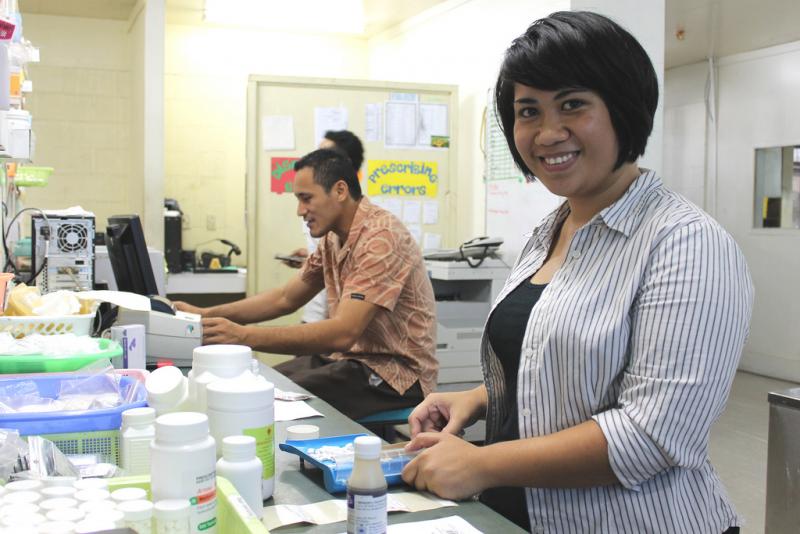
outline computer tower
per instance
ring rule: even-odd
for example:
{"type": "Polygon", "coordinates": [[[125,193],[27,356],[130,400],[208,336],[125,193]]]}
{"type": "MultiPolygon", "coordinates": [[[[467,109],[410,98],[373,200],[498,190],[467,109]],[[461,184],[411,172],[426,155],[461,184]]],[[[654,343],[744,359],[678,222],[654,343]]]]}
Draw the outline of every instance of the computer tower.
{"type": "Polygon", "coordinates": [[[164,220],[164,227],[165,235],[164,239],[165,253],[165,259],[170,273],[179,273],[183,271],[183,264],[181,256],[182,244],[182,217],[180,211],[165,211],[164,220]]]}
{"type": "Polygon", "coordinates": [[[48,214],[47,221],[40,215],[34,215],[31,220],[32,236],[32,273],[42,270],[35,281],[43,294],[59,290],[67,290],[80,291],[93,289],[94,275],[94,249],[95,217],[90,215],[84,216],[75,215],[63,216],[48,214]]]}

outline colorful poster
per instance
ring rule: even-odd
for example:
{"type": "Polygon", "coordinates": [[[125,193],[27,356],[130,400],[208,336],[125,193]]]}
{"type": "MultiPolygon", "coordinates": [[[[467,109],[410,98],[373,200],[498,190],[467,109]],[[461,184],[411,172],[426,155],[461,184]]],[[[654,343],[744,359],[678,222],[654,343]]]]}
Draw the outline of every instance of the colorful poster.
{"type": "Polygon", "coordinates": [[[379,160],[369,160],[367,168],[367,196],[389,195],[419,197],[436,197],[438,182],[438,162],[379,160]]]}
{"type": "Polygon", "coordinates": [[[290,194],[293,190],[293,184],[295,176],[294,163],[300,158],[284,157],[273,157],[271,160],[270,185],[270,191],[281,194],[285,192],[290,194]]]}

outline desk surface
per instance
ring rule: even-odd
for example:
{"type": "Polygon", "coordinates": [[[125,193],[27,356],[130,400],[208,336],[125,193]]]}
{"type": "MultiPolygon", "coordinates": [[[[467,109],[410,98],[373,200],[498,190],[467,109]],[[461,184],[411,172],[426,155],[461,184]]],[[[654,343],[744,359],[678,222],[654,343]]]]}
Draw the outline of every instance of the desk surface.
{"type": "MultiPolygon", "coordinates": [[[[332,495],[324,489],[321,472],[313,467],[300,470],[298,457],[279,450],[276,445],[276,482],[273,498],[265,502],[267,506],[275,504],[305,504],[343,497],[343,495],[332,495]]],[[[476,528],[487,533],[501,532],[506,533],[525,532],[480,502],[461,502],[457,508],[450,507],[414,513],[391,513],[388,518],[390,524],[427,520],[455,515],[461,516],[476,528]]],[[[276,444],[286,441],[286,428],[294,424],[313,424],[320,427],[320,437],[367,432],[362,426],[343,415],[330,405],[318,398],[308,401],[312,407],[324,414],[324,418],[316,418],[276,423],[276,444]]],[[[346,530],[344,522],[325,525],[296,525],[279,528],[281,533],[309,532],[318,533],[340,533],[346,530]]],[[[306,391],[262,362],[261,371],[263,375],[281,389],[288,391],[306,391]]],[[[391,491],[408,491],[408,487],[394,489],[391,491]]]]}

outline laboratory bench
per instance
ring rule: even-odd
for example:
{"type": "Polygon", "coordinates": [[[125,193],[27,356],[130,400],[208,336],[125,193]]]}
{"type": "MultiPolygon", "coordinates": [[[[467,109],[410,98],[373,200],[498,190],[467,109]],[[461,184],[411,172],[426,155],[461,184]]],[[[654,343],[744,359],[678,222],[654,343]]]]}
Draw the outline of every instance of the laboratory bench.
{"type": "MultiPolygon", "coordinates": [[[[278,450],[276,445],[275,460],[275,490],[272,498],[264,502],[266,506],[280,504],[303,505],[327,500],[344,498],[344,494],[330,494],[324,488],[321,471],[312,467],[300,468],[298,456],[278,450]]],[[[428,520],[456,515],[461,517],[482,532],[489,533],[501,532],[505,533],[526,532],[481,503],[476,501],[459,502],[458,507],[447,507],[412,513],[390,513],[388,517],[389,524],[428,520]]],[[[286,427],[296,424],[312,424],[319,427],[321,437],[368,432],[365,428],[344,415],[329,404],[316,397],[307,401],[312,407],[322,413],[324,417],[274,423],[276,444],[286,440],[286,427]]],[[[280,533],[312,532],[317,533],[341,533],[347,529],[343,521],[326,525],[298,524],[279,528],[280,533]]],[[[261,373],[278,388],[287,391],[308,392],[270,367],[261,363],[261,373]]],[[[390,487],[390,492],[410,491],[409,486],[390,487]]]]}

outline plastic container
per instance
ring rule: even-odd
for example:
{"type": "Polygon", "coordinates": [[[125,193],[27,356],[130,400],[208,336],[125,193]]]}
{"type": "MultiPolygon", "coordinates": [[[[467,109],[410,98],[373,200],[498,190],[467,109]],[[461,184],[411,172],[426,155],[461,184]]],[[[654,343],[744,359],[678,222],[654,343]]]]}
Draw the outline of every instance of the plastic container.
{"type": "Polygon", "coordinates": [[[157,415],[188,410],[189,405],[188,398],[188,380],[176,366],[164,366],[153,371],[147,378],[145,382],[148,400],[148,405],[154,408],[157,415]]]}
{"type": "Polygon", "coordinates": [[[1,517],[0,522],[5,527],[10,528],[12,532],[36,532],[37,528],[36,527],[46,521],[45,516],[40,513],[28,514],[18,514],[14,513],[1,517]]]}
{"type": "Polygon", "coordinates": [[[95,314],[81,314],[57,316],[38,316],[34,315],[14,316],[0,316],[0,332],[7,332],[18,338],[37,333],[43,335],[50,335],[72,333],[79,336],[90,336],[95,314]]]}
{"type": "MultiPolygon", "coordinates": [[[[124,526],[132,529],[138,534],[151,534],[152,530],[153,502],[145,500],[132,500],[119,503],[117,509],[124,514],[124,526]]],[[[139,488],[122,488],[125,489],[141,489],[139,488]]]]}
{"type": "Polygon", "coordinates": [[[38,505],[30,503],[25,503],[10,505],[6,505],[0,501],[0,518],[10,514],[29,514],[40,513],[40,509],[38,505]]]}
{"type": "Polygon", "coordinates": [[[263,468],[262,463],[256,455],[256,439],[251,436],[228,436],[223,439],[223,457],[217,461],[217,474],[227,479],[231,482],[255,515],[260,519],[263,515],[262,478],[263,468]]]}
{"type": "Polygon", "coordinates": [[[59,509],[48,511],[46,514],[46,518],[50,521],[69,521],[77,523],[85,518],[85,513],[78,508],[72,508],[70,509],[59,509]]]}
{"type": "Polygon", "coordinates": [[[112,500],[98,500],[86,501],[82,502],[79,506],[79,510],[83,512],[87,516],[93,513],[97,512],[101,512],[116,509],[116,504],[112,500]]]}
{"type": "MultiPolygon", "coordinates": [[[[158,501],[154,505],[154,519],[156,534],[189,534],[189,520],[191,507],[188,500],[180,499],[169,499],[158,501]]],[[[220,520],[220,531],[225,532],[224,525],[220,520]]]]}
{"type": "Polygon", "coordinates": [[[39,504],[40,508],[43,513],[46,513],[52,510],[65,509],[74,509],[78,507],[79,501],[75,499],[66,497],[61,497],[57,498],[54,498],[42,500],[39,504]]]}
{"type": "Polygon", "coordinates": [[[74,487],[68,486],[50,486],[39,489],[39,491],[45,499],[58,498],[66,498],[64,497],[73,498],[77,491],[74,487]]]}
{"type": "Polygon", "coordinates": [[[48,521],[45,522],[38,525],[36,530],[37,534],[73,534],[75,529],[76,523],[69,521],[48,521]]]}
{"type": "Polygon", "coordinates": [[[188,499],[192,501],[192,513],[190,518],[191,532],[211,534],[216,532],[216,480],[215,476],[216,450],[214,438],[210,436],[208,418],[205,414],[193,412],[177,412],[159,416],[156,420],[156,435],[151,447],[151,465],[152,497],[154,501],[166,499],[188,499]]]}
{"type": "Polygon", "coordinates": [[[347,534],[376,533],[385,533],[387,529],[388,516],[387,511],[387,484],[380,463],[380,457],[382,445],[380,438],[373,436],[360,436],[354,440],[355,461],[351,475],[347,483],[347,534]]]}
{"type": "Polygon", "coordinates": [[[155,424],[156,411],[153,407],[132,408],[122,413],[122,422],[120,442],[120,465],[128,475],[139,475],[149,473],[150,465],[150,445],[155,435],[155,424]]]}
{"type": "Polygon", "coordinates": [[[110,496],[112,501],[118,504],[129,501],[143,500],[147,500],[147,491],[140,488],[121,488],[111,492],[110,496]]]}
{"type": "Polygon", "coordinates": [[[99,478],[85,478],[76,481],[72,486],[77,490],[85,490],[92,489],[107,490],[109,486],[109,483],[107,479],[99,478]]]}
{"type": "Polygon", "coordinates": [[[107,489],[97,488],[88,488],[79,490],[76,492],[74,498],[82,503],[88,502],[105,501],[110,501],[110,493],[107,489]]]}
{"type": "MultiPolygon", "coordinates": [[[[119,379],[122,398],[132,398],[132,402],[112,408],[86,411],[73,411],[0,414],[0,428],[12,428],[18,430],[22,436],[40,435],[54,442],[59,449],[66,454],[99,454],[103,461],[119,465],[119,429],[121,425],[121,413],[127,409],[146,406],[146,391],[139,386],[131,390],[137,383],[135,379],[124,376],[119,379]]],[[[62,380],[73,380],[80,377],[75,375],[59,375],[55,374],[26,378],[0,378],[0,384],[25,380],[34,382],[41,396],[55,398],[58,394],[62,380]]]]}
{"type": "Polygon", "coordinates": [[[86,519],[78,523],[77,523],[74,530],[75,534],[89,534],[116,529],[116,523],[112,521],[97,519],[86,519]]]}
{"type": "Polygon", "coordinates": [[[252,350],[248,347],[240,345],[209,345],[195,348],[193,352],[192,367],[188,374],[188,390],[191,409],[204,413],[206,409],[206,389],[207,385],[217,380],[237,377],[243,374],[254,376],[251,370],[252,350]]]}
{"type": "MultiPolygon", "coordinates": [[[[55,373],[75,371],[102,359],[111,359],[119,356],[123,353],[121,346],[112,340],[97,338],[99,352],[94,354],[56,355],[31,354],[27,355],[0,355],[0,374],[49,373],[55,373]]],[[[19,338],[25,336],[14,334],[15,325],[7,322],[13,320],[27,320],[27,317],[6,317],[0,316],[0,332],[11,330],[12,334],[19,338]]],[[[51,332],[54,334],[63,332],[51,332]]]]}
{"type": "Polygon", "coordinates": [[[11,507],[22,504],[38,504],[42,499],[42,495],[35,491],[26,491],[18,491],[10,492],[4,495],[2,500],[3,506],[11,506],[11,507]]]}
{"type": "Polygon", "coordinates": [[[115,529],[124,527],[124,513],[115,509],[110,509],[108,510],[101,510],[88,513],[86,517],[87,520],[100,521],[106,523],[113,524],[115,529]]]}
{"type": "Polygon", "coordinates": [[[287,435],[287,440],[300,440],[315,439],[319,438],[319,427],[315,425],[302,424],[300,425],[294,425],[287,427],[286,431],[287,435]]]}
{"type": "MultiPolygon", "coordinates": [[[[249,373],[233,379],[215,381],[207,386],[208,416],[212,434],[219,445],[224,437],[237,435],[253,436],[256,441],[256,454],[262,464],[262,500],[270,498],[274,490],[275,457],[274,452],[274,385],[267,381],[262,377],[255,377],[249,373]]],[[[217,454],[222,454],[222,446],[218,445],[217,454]]]]}
{"type": "Polygon", "coordinates": [[[32,480],[20,480],[14,481],[7,483],[4,487],[5,490],[10,492],[15,491],[38,491],[43,488],[44,484],[40,481],[31,479],[32,480]]]}

